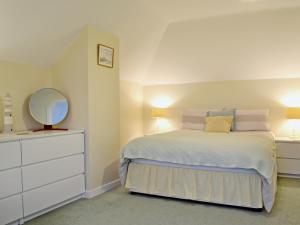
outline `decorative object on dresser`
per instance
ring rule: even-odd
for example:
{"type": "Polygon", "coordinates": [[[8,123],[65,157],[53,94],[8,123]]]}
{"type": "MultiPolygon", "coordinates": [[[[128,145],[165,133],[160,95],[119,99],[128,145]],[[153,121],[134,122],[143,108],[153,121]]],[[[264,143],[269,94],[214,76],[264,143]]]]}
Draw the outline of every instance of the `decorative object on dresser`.
{"type": "Polygon", "coordinates": [[[4,99],[4,133],[12,133],[13,131],[13,123],[12,106],[12,98],[10,94],[8,93],[7,93],[4,99]]]}
{"type": "MultiPolygon", "coordinates": [[[[286,113],[286,118],[292,120],[300,120],[300,107],[289,107],[291,108],[287,108],[286,113]]],[[[298,138],[295,131],[295,124],[293,124],[292,136],[291,134],[290,138],[292,139],[296,139],[298,138]]],[[[293,121],[294,123],[296,122],[294,121],[293,121]]]]}
{"type": "Polygon", "coordinates": [[[61,122],[66,118],[68,111],[68,102],[66,98],[57,90],[52,88],[45,88],[39,90],[32,95],[29,102],[29,110],[32,117],[38,122],[44,125],[44,128],[36,130],[34,131],[47,130],[66,130],[68,129],[57,128],[53,128],[53,125],[59,124],[61,122]]]}
{"type": "Polygon", "coordinates": [[[300,178],[300,139],[292,139],[289,137],[276,137],[275,142],[276,140],[277,150],[277,156],[278,170],[279,176],[292,177],[296,178],[300,178]]]}
{"type": "Polygon", "coordinates": [[[46,132],[32,133],[25,135],[0,135],[0,224],[7,224],[9,223],[20,224],[44,213],[75,200],[84,196],[85,190],[85,170],[84,159],[85,155],[84,146],[84,131],[67,131],[63,132],[55,131],[44,131],[46,132]]]}

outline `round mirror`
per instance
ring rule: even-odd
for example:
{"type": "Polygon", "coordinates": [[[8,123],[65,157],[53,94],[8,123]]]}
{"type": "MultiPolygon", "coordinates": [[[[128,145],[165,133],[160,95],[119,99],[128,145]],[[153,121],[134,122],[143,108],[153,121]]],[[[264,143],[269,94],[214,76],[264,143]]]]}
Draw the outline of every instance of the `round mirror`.
{"type": "Polygon", "coordinates": [[[54,125],[59,123],[64,120],[68,112],[68,102],[67,100],[58,90],[50,88],[46,88],[39,90],[32,95],[29,102],[29,110],[32,117],[38,122],[44,125],[54,125]]]}

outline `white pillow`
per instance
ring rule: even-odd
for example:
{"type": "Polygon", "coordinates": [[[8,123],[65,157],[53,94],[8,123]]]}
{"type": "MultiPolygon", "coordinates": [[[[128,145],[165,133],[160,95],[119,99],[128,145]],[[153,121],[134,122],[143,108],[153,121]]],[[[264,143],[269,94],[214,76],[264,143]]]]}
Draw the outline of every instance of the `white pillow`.
{"type": "Polygon", "coordinates": [[[269,110],[267,109],[257,109],[249,110],[237,109],[235,114],[236,118],[235,131],[269,131],[270,127],[268,122],[269,116],[269,110]]]}
{"type": "Polygon", "coordinates": [[[207,115],[208,110],[198,109],[184,109],[182,115],[182,128],[185,129],[204,130],[205,122],[205,118],[207,115]]]}

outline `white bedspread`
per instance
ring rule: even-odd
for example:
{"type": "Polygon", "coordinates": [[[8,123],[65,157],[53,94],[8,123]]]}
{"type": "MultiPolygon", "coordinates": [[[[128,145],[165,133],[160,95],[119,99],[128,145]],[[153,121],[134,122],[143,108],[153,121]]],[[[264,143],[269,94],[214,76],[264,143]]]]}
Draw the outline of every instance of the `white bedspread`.
{"type": "Polygon", "coordinates": [[[276,157],[274,139],[269,133],[245,132],[232,132],[228,134],[222,133],[209,133],[201,131],[189,130],[179,130],[177,131],[138,138],[132,141],[124,147],[122,154],[120,172],[121,182],[124,184],[126,177],[128,163],[132,160],[137,159],[142,159],[186,165],[207,166],[226,168],[255,169],[263,178],[265,184],[271,185],[273,181],[273,177],[276,166],[276,157]]]}

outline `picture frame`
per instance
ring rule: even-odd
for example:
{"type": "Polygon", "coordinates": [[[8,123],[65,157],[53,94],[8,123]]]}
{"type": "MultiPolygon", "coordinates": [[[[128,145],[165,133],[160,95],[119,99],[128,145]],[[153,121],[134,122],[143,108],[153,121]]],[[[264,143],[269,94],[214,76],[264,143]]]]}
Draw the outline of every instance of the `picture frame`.
{"type": "Polygon", "coordinates": [[[97,51],[97,64],[101,66],[103,66],[109,68],[113,68],[114,64],[114,48],[112,48],[108,46],[102,44],[98,44],[97,51]]]}

